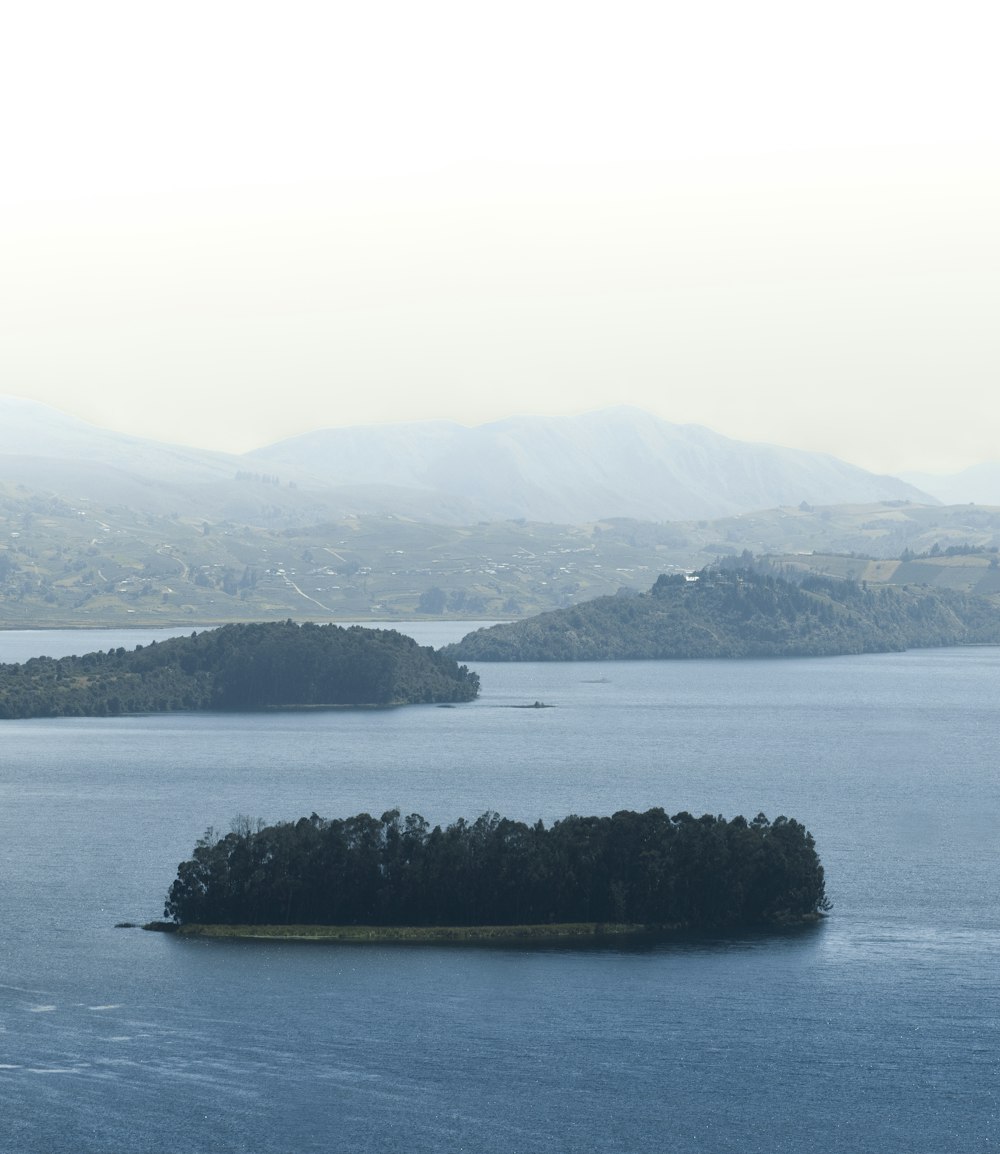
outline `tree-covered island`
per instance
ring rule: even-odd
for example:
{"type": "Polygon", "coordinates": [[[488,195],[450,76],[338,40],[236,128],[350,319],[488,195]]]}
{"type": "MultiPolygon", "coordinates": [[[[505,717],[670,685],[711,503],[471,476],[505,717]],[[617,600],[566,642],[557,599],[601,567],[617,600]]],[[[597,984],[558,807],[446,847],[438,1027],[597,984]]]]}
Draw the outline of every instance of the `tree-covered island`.
{"type": "Polygon", "coordinates": [[[478,696],[479,678],[466,667],[396,631],[306,623],[300,626],[291,621],[228,625],[127,650],[123,648],[56,659],[41,656],[20,664],[0,664],[0,718],[114,715],[185,710],[258,710],[281,708],[466,702],[478,696]]]}
{"type": "Polygon", "coordinates": [[[463,661],[559,661],[816,656],[899,651],[913,647],[1000,643],[1000,612],[986,598],[949,589],[920,586],[872,586],[809,574],[798,581],[745,566],[729,567],[723,564],[689,575],[661,575],[646,594],[603,597],[520,621],[477,630],[441,651],[463,661]]]}
{"type": "Polygon", "coordinates": [[[316,816],[269,826],[239,818],[222,838],[210,829],[179,868],[163,912],[181,932],[209,932],[235,926],[244,936],[275,936],[275,927],[285,927],[284,936],[324,936],[302,927],[516,927],[572,926],[591,933],[601,925],[636,928],[728,928],[794,924],[817,919],[828,909],[823,872],[811,834],[796,820],[675,814],[656,808],[643,813],[621,811],[610,817],[568,817],[547,827],[540,821],[531,825],[487,813],[471,823],[461,819],[443,829],[414,814],[402,819],[399,811],[329,820],[316,816]]]}

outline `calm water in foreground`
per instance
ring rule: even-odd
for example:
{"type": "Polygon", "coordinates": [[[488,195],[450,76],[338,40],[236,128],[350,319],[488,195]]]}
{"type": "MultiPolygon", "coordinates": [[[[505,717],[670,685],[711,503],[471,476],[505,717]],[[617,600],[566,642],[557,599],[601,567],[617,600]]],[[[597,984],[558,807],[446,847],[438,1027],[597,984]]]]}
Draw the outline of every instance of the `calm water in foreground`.
{"type": "MultiPolygon", "coordinates": [[[[535,1151],[868,1151],[965,1152],[997,1149],[1000,1072],[1000,782],[995,761],[1000,725],[1000,649],[951,650],[786,662],[623,663],[584,665],[481,665],[482,699],[465,707],[261,716],[211,715],[11,722],[0,725],[0,1152],[64,1152],[535,1151]],[[209,823],[224,830],[237,812],[274,820],[400,808],[439,823],[493,809],[524,821],[656,806],[699,813],[794,815],[815,833],[836,909],[821,928],[783,936],[693,938],[645,948],[558,949],[199,943],[112,926],[156,917],[177,865],[209,823]],[[552,710],[507,709],[540,699],[552,710]]],[[[0,661],[146,642],[150,634],[0,634],[0,661]]],[[[466,627],[425,627],[420,641],[442,643],[466,627]]]]}

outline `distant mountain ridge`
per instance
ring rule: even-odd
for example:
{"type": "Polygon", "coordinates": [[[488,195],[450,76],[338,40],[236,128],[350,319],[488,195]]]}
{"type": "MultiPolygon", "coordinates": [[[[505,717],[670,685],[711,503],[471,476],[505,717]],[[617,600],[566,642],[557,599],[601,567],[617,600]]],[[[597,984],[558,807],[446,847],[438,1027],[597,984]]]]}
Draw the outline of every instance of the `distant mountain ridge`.
{"type": "Polygon", "coordinates": [[[17,397],[1,396],[0,401],[0,454],[64,462],[87,462],[128,472],[149,479],[204,481],[230,476],[238,457],[123,434],[102,428],[40,403],[17,397]]]}
{"type": "Polygon", "coordinates": [[[980,463],[954,474],[942,475],[923,473],[905,473],[905,480],[946,504],[961,504],[1000,505],[1000,462],[993,461],[980,463]]]}
{"type": "Polygon", "coordinates": [[[697,425],[675,425],[626,406],[576,416],[511,418],[471,428],[445,421],[317,430],[241,455],[212,452],[110,432],[32,401],[0,396],[0,479],[75,499],[252,524],[299,526],[354,514],[393,514],[445,525],[520,519],[558,524],[581,524],[613,517],[659,522],[710,519],[786,505],[868,504],[891,500],[936,503],[935,499],[897,478],[877,476],[828,455],[733,440],[697,425]]]}
{"type": "Polygon", "coordinates": [[[622,406],[576,416],[511,418],[471,428],[445,421],[321,430],[291,438],[245,455],[263,468],[280,469],[295,465],[333,486],[383,484],[465,500],[485,519],[525,519],[555,523],[582,523],[615,516],[654,521],[713,518],[782,505],[852,503],[904,500],[928,503],[928,495],[897,478],[878,476],[824,454],[733,440],[700,426],[671,424],[638,409],[622,406]]]}
{"type": "MultiPolygon", "coordinates": [[[[386,499],[366,494],[337,494],[293,468],[284,469],[279,485],[259,476],[261,467],[237,455],[166,443],[107,430],[34,401],[0,395],[0,479],[77,502],[127,506],[150,514],[237,521],[245,524],[303,526],[370,507],[380,507],[398,502],[401,512],[410,513],[406,493],[386,499]]],[[[426,512],[418,501],[415,516],[426,512]]]]}

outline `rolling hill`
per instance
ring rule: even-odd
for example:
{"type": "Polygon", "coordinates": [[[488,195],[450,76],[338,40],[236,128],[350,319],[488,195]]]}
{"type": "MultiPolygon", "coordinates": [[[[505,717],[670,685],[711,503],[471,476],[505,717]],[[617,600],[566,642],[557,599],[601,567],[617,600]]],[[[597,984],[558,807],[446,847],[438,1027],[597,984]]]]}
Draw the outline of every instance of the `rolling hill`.
{"type": "Polygon", "coordinates": [[[866,587],[857,582],[810,576],[794,582],[756,569],[714,566],[694,575],[660,576],[647,594],[605,597],[516,622],[479,629],[441,652],[461,661],[581,661],[663,659],[797,657],[897,651],[912,647],[1000,643],[1000,609],[984,598],[948,590],[894,586],[866,587]]]}

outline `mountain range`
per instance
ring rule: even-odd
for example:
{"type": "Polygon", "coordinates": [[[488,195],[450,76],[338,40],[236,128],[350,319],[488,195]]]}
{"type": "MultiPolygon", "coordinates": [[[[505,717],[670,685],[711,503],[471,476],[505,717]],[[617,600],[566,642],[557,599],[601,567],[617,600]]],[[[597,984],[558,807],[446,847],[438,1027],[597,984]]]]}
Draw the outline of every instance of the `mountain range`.
{"type": "Polygon", "coordinates": [[[523,418],[470,429],[444,422],[316,432],[240,456],[209,452],[109,432],[29,401],[0,398],[0,629],[91,624],[203,624],[283,618],[378,620],[447,615],[479,620],[520,617],[610,593],[646,588],[658,573],[694,570],[730,554],[785,555],[784,565],[872,582],[913,581],[1000,596],[1000,509],[979,504],[945,505],[901,480],[877,477],[825,456],[737,442],[698,427],[670,425],[634,409],[616,409],[574,418],[523,418]]]}
{"type": "Polygon", "coordinates": [[[510,418],[471,428],[445,421],[323,430],[294,437],[247,455],[274,468],[301,467],[333,486],[382,483],[451,500],[460,497],[477,509],[479,518],[494,520],[515,518],[560,523],[580,523],[614,516],[657,521],[709,518],[789,504],[865,503],[890,499],[928,501],[928,495],[895,478],[878,476],[824,454],[732,440],[701,426],[671,424],[636,408],[621,406],[579,416],[510,418]]]}
{"type": "Polygon", "coordinates": [[[0,480],[109,504],[252,523],[301,525],[352,514],[395,514],[448,525],[514,519],[573,525],[616,516],[656,522],[715,518],[785,505],[867,504],[890,500],[936,503],[928,493],[898,478],[875,475],[828,455],[730,439],[701,426],[668,423],[638,409],[623,406],[577,416],[512,418],[471,428],[447,421],[326,429],[304,434],[240,455],[211,452],[110,432],[32,401],[0,397],[0,480]]]}

